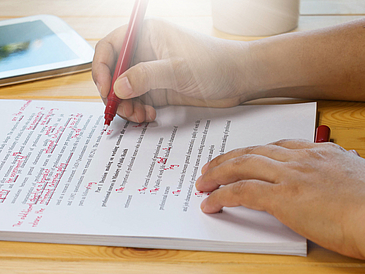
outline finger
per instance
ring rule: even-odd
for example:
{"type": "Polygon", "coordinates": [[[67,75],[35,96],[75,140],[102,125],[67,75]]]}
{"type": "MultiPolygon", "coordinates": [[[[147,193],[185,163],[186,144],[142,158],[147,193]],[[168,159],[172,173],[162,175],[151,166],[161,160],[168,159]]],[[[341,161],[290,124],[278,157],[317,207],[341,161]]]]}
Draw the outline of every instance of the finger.
{"type": "Polygon", "coordinates": [[[318,144],[312,142],[307,140],[295,139],[285,139],[270,143],[270,145],[274,145],[289,149],[303,149],[312,148],[318,146],[318,144]]]}
{"type": "Polygon", "coordinates": [[[250,154],[261,155],[272,159],[278,161],[284,162],[288,161],[292,159],[292,151],[286,148],[280,146],[274,145],[265,145],[263,146],[254,146],[243,148],[233,150],[222,155],[218,156],[212,160],[202,168],[202,174],[204,174],[207,170],[215,167],[226,161],[246,154],[250,154]]]}
{"type": "Polygon", "coordinates": [[[215,167],[206,171],[203,175],[199,177],[196,183],[196,188],[201,191],[212,191],[218,188],[219,186],[234,183],[238,181],[253,179],[266,181],[272,183],[278,183],[280,177],[285,171],[282,162],[277,161],[264,156],[258,155],[247,154],[236,158],[230,159],[215,167]]]}
{"type": "Polygon", "coordinates": [[[150,122],[154,121],[156,117],[156,113],[155,109],[151,106],[143,104],[139,99],[137,100],[123,100],[119,106],[118,107],[118,114],[123,118],[132,122],[139,123],[146,122],[150,122]]]}
{"type": "Polygon", "coordinates": [[[133,100],[132,99],[128,99],[126,100],[121,100],[121,101],[118,106],[117,110],[117,114],[124,118],[126,118],[132,116],[134,111],[133,102],[133,100]]]}
{"type": "Polygon", "coordinates": [[[271,212],[272,205],[274,202],[273,197],[276,195],[273,195],[274,189],[276,185],[261,181],[257,180],[246,180],[234,183],[221,188],[214,191],[201,203],[201,208],[203,212],[208,214],[215,213],[219,212],[223,207],[232,207],[243,206],[251,209],[263,211],[267,211],[271,212]]]}
{"type": "Polygon", "coordinates": [[[153,122],[156,118],[157,115],[156,112],[155,108],[149,105],[144,105],[145,111],[145,122],[153,122]]]}
{"type": "Polygon", "coordinates": [[[123,118],[127,120],[135,122],[139,122],[138,119],[144,119],[144,120],[140,122],[151,122],[155,120],[156,118],[156,112],[155,108],[147,104],[151,104],[152,102],[148,95],[143,97],[139,97],[138,99],[131,99],[121,100],[120,104],[118,105],[117,114],[123,118]],[[138,104],[137,108],[134,108],[135,104],[138,104]],[[142,104],[143,108],[139,106],[142,104]],[[138,103],[136,102],[134,101],[138,101],[138,103]]]}
{"type": "Polygon", "coordinates": [[[349,150],[349,152],[357,156],[361,156],[360,155],[356,150],[349,150]]]}
{"type": "Polygon", "coordinates": [[[110,89],[112,69],[109,67],[108,63],[114,60],[114,56],[111,52],[110,48],[110,44],[99,45],[95,50],[100,50],[95,52],[94,59],[92,63],[92,77],[96,85],[100,95],[104,100],[108,94],[110,89]]]}
{"type": "Polygon", "coordinates": [[[177,68],[176,72],[180,75],[184,75],[180,66],[177,64],[178,60],[168,60],[159,60],[155,61],[138,63],[138,64],[130,68],[117,79],[114,85],[115,94],[122,99],[128,99],[138,97],[153,89],[169,89],[178,90],[174,68],[177,68]]]}
{"type": "Polygon", "coordinates": [[[115,64],[120,50],[121,49],[127,26],[122,26],[112,32],[104,38],[98,42],[96,46],[92,64],[92,76],[94,81],[98,88],[100,94],[102,98],[106,98],[109,92],[112,74],[115,68],[115,64]]]}

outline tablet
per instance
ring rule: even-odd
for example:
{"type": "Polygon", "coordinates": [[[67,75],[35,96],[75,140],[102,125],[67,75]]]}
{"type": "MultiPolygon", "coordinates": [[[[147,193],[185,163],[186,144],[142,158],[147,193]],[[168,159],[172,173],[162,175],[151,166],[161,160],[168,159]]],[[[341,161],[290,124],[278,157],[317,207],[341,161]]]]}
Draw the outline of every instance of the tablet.
{"type": "Polygon", "coordinates": [[[93,48],[78,34],[60,18],[50,15],[38,15],[27,17],[0,21],[0,86],[40,79],[83,71],[90,69],[94,52],[93,48]]]}

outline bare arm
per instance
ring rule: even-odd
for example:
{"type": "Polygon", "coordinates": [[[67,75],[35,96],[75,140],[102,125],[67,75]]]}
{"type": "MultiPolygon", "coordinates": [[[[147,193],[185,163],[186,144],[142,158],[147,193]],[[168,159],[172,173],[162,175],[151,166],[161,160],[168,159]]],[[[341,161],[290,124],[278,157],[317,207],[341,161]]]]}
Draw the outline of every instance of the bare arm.
{"type": "MultiPolygon", "coordinates": [[[[155,120],[154,107],[170,104],[218,107],[229,107],[252,99],[272,97],[284,97],[365,101],[365,19],[314,31],[291,33],[251,42],[239,42],[220,39],[193,32],[164,21],[154,19],[146,21],[135,57],[135,65],[121,76],[114,86],[116,95],[124,99],[117,112],[123,117],[136,122],[155,120]]],[[[125,26],[114,31],[98,43],[93,63],[93,78],[99,89],[101,96],[105,100],[110,89],[111,73],[114,68],[116,58],[121,46],[125,32],[125,26]]]]}
{"type": "MultiPolygon", "coordinates": [[[[252,68],[257,78],[250,89],[254,90],[257,98],[282,96],[289,97],[319,99],[350,100],[365,101],[365,20],[361,19],[349,23],[313,31],[293,33],[277,36],[252,42],[250,48],[252,68]]],[[[245,66],[244,71],[250,68],[245,66]]]]}

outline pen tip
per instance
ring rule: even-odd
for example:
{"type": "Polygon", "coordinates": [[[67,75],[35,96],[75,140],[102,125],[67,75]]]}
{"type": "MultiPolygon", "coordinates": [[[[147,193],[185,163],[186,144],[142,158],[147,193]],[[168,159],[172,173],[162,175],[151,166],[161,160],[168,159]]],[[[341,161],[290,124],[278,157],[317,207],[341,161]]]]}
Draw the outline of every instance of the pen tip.
{"type": "Polygon", "coordinates": [[[106,123],[103,128],[103,132],[107,131],[108,127],[108,125],[106,123]]]}

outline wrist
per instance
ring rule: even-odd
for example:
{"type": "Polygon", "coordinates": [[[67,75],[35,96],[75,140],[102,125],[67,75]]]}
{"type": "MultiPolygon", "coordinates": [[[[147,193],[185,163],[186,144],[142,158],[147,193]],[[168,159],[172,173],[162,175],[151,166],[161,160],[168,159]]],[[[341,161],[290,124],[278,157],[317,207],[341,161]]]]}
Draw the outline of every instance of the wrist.
{"type": "Polygon", "coordinates": [[[353,216],[351,222],[349,223],[349,227],[351,230],[351,235],[352,249],[354,254],[353,257],[360,259],[365,260],[365,234],[364,230],[363,225],[365,222],[365,206],[361,206],[359,210],[356,210],[356,214],[353,216]]]}
{"type": "Polygon", "coordinates": [[[241,48],[239,58],[236,58],[237,65],[239,73],[242,77],[240,77],[239,88],[242,92],[242,97],[244,101],[262,98],[276,97],[301,97],[299,93],[297,96],[292,91],[301,82],[300,76],[296,72],[300,59],[292,53],[292,47],[287,42],[285,37],[274,37],[248,42],[241,42],[240,45],[241,48]]]}

